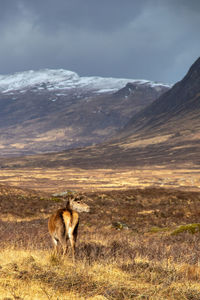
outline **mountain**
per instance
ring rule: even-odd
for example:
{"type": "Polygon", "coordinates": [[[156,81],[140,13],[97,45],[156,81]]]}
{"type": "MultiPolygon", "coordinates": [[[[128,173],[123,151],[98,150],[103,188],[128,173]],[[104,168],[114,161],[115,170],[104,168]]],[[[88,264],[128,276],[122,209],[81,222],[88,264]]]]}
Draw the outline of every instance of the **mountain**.
{"type": "MultiPolygon", "coordinates": [[[[198,58],[191,67],[186,75],[182,80],[178,82],[169,90],[163,94],[155,101],[132,117],[118,135],[109,142],[101,146],[101,154],[104,158],[105,164],[110,164],[113,159],[112,165],[131,166],[139,165],[140,166],[148,165],[183,166],[191,167],[200,165],[200,58],[198,58]],[[105,156],[104,153],[110,153],[105,156]]],[[[94,161],[95,148],[90,151],[94,161]]]]}
{"type": "MultiPolygon", "coordinates": [[[[88,147],[71,150],[51,155],[25,158],[20,162],[26,166],[38,166],[38,164],[44,164],[49,167],[60,166],[68,166],[90,168],[107,168],[132,167],[137,166],[141,167],[156,166],[161,166],[179,168],[199,168],[200,164],[200,57],[191,67],[185,77],[162,95],[154,102],[133,116],[119,133],[110,140],[99,145],[93,145],[88,147]]],[[[130,88],[128,83],[126,88],[116,92],[123,95],[130,88]]]]}
{"type": "Polygon", "coordinates": [[[171,133],[180,133],[180,130],[189,129],[195,131],[199,131],[199,126],[190,126],[189,120],[193,123],[196,119],[198,125],[200,125],[200,123],[198,119],[200,115],[200,57],[191,67],[185,77],[179,82],[174,85],[172,89],[168,91],[153,103],[145,109],[130,119],[130,120],[123,130],[123,131],[126,136],[129,131],[134,132],[148,131],[148,133],[152,132],[153,133],[158,130],[167,131],[171,133]]]}
{"type": "Polygon", "coordinates": [[[140,80],[113,78],[91,77],[80,77],[77,73],[61,69],[57,70],[46,69],[37,71],[27,71],[10,75],[0,75],[0,155],[3,156],[31,154],[65,150],[66,149],[80,147],[99,143],[112,136],[128,122],[133,115],[151,103],[169,88],[169,86],[145,80],[140,80]]]}
{"type": "Polygon", "coordinates": [[[168,91],[159,97],[158,99],[131,118],[115,140],[114,142],[110,143],[109,148],[113,147],[113,143],[118,146],[114,151],[115,153],[121,149],[126,158],[126,163],[135,164],[166,164],[194,166],[200,164],[200,58],[195,62],[191,67],[186,75],[181,81],[177,83],[168,91]]]}

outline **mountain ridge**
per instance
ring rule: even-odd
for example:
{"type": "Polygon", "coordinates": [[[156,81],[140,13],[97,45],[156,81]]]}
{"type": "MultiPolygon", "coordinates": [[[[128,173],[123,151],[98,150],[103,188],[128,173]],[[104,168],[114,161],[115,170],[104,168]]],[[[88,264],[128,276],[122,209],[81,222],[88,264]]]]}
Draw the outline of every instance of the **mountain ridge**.
{"type": "Polygon", "coordinates": [[[153,101],[161,94],[170,88],[166,85],[164,85],[145,80],[136,80],[122,79],[95,77],[79,77],[77,73],[61,69],[57,70],[52,70],[47,69],[38,71],[28,71],[11,75],[6,75],[0,76],[0,156],[9,156],[61,151],[67,149],[81,147],[94,144],[99,143],[109,138],[117,132],[134,114],[153,101]],[[123,92],[120,92],[122,87],[123,92]]]}
{"type": "Polygon", "coordinates": [[[136,79],[118,78],[111,77],[89,76],[81,77],[75,72],[63,69],[42,69],[36,71],[32,70],[5,75],[0,75],[0,92],[6,93],[14,91],[21,89],[25,89],[32,88],[36,87],[41,90],[44,89],[55,90],[64,89],[87,88],[95,91],[100,93],[109,92],[113,92],[118,90],[124,87],[127,83],[132,82],[139,84],[144,84],[149,85],[153,87],[157,87],[162,86],[170,87],[170,85],[165,84],[151,81],[147,80],[136,79]]]}
{"type": "MultiPolygon", "coordinates": [[[[35,167],[40,164],[50,167],[67,167],[94,168],[151,167],[190,168],[194,169],[200,167],[200,59],[196,60],[182,80],[177,83],[169,90],[162,94],[159,98],[131,117],[127,125],[124,126],[120,133],[99,145],[92,145],[88,147],[71,150],[53,154],[25,158],[21,160],[22,165],[35,167]]],[[[119,92],[124,95],[124,91],[119,92]]],[[[13,162],[12,163],[8,166],[12,166],[13,162]]],[[[128,92],[130,86],[128,85],[128,92]]]]}
{"type": "Polygon", "coordinates": [[[200,94],[200,57],[194,63],[189,69],[189,70],[182,80],[176,83],[172,88],[162,95],[151,104],[147,107],[142,110],[136,115],[132,118],[129,121],[125,126],[124,131],[129,130],[127,131],[137,132],[137,130],[141,130],[140,124],[143,119],[142,126],[144,128],[156,128],[156,122],[158,122],[160,126],[169,119],[181,114],[188,113],[197,109],[200,109],[199,92],[200,94]],[[160,119],[163,118],[163,120],[160,119]]]}

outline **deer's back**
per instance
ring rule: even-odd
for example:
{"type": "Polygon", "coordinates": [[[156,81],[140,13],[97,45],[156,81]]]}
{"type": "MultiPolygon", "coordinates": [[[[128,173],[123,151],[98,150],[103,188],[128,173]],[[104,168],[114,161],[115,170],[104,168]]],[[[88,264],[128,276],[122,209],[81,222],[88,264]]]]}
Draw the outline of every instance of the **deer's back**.
{"type": "Polygon", "coordinates": [[[58,210],[50,216],[48,223],[48,227],[50,234],[52,234],[58,231],[63,231],[63,233],[67,231],[70,227],[73,229],[75,228],[78,223],[79,218],[78,213],[72,210],[64,208],[65,209],[60,209],[58,210]]]}

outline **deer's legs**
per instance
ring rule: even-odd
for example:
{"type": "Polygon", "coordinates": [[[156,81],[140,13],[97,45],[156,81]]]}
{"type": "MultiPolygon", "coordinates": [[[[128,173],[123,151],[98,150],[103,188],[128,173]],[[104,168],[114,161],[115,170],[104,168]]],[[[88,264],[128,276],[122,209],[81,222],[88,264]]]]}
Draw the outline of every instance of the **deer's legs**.
{"type": "Polygon", "coordinates": [[[58,240],[54,238],[52,238],[52,239],[54,246],[54,254],[57,255],[59,251],[59,249],[58,240]]]}
{"type": "Polygon", "coordinates": [[[66,254],[67,250],[67,238],[64,236],[63,235],[60,239],[60,242],[62,247],[63,253],[63,258],[66,254]]]}
{"type": "Polygon", "coordinates": [[[72,255],[72,259],[74,263],[75,261],[75,243],[74,236],[73,235],[69,235],[70,245],[71,243],[72,255]]]}

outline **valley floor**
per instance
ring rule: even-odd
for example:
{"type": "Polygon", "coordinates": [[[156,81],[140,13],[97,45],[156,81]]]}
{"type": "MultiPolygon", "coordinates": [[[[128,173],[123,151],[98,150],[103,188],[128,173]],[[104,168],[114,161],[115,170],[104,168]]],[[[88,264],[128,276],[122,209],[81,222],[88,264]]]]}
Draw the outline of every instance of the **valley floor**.
{"type": "Polygon", "coordinates": [[[47,192],[61,192],[68,189],[72,189],[84,191],[110,190],[117,189],[124,189],[136,187],[137,188],[143,188],[152,186],[156,187],[175,188],[189,190],[200,190],[200,169],[197,167],[189,167],[181,168],[179,167],[169,168],[158,166],[153,167],[106,169],[89,169],[91,170],[75,168],[27,168],[19,169],[15,168],[9,169],[0,169],[0,183],[4,184],[8,184],[12,186],[24,187],[47,192]]]}

